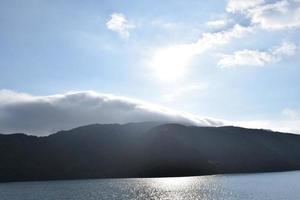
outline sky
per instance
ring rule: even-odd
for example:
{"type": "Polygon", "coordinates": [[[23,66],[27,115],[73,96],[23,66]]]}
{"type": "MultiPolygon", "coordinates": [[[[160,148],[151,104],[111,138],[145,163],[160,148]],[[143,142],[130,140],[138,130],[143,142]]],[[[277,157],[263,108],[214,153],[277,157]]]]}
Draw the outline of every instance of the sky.
{"type": "Polygon", "coordinates": [[[217,0],[205,1],[187,0],[141,1],[137,0],[125,1],[116,0],[60,1],[30,0],[26,1],[2,0],[0,4],[0,133],[24,132],[41,135],[90,123],[124,123],[132,121],[160,120],[191,123],[197,125],[211,126],[232,125],[296,133],[300,133],[300,0],[217,0]]]}

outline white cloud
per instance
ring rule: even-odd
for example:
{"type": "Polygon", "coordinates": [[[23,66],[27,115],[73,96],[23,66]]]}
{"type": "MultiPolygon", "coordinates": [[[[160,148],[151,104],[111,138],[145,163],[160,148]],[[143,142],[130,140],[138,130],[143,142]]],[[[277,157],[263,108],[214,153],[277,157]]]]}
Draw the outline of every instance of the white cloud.
{"type": "Polygon", "coordinates": [[[297,49],[297,46],[293,43],[289,42],[285,42],[280,45],[280,46],[273,48],[272,53],[277,60],[281,60],[284,56],[291,56],[295,54],[297,49]]]}
{"type": "Polygon", "coordinates": [[[233,55],[223,55],[221,60],[218,62],[218,66],[222,67],[223,68],[233,67],[247,65],[262,66],[266,64],[266,63],[270,63],[272,61],[272,57],[269,53],[265,52],[261,52],[256,50],[244,50],[235,52],[234,53],[233,55]]]}
{"type": "Polygon", "coordinates": [[[130,29],[136,28],[135,27],[133,24],[129,23],[125,17],[122,13],[114,13],[111,15],[111,19],[108,21],[107,21],[106,25],[108,29],[114,31],[118,33],[121,37],[126,38],[130,36],[130,29]]]}
{"type": "Polygon", "coordinates": [[[208,27],[215,28],[220,28],[224,27],[229,23],[228,19],[216,19],[218,20],[213,20],[206,22],[206,24],[208,27]]]}
{"type": "Polygon", "coordinates": [[[215,46],[219,46],[224,45],[230,42],[232,39],[244,37],[243,36],[246,34],[252,31],[252,27],[245,27],[238,24],[236,24],[233,28],[225,31],[222,31],[214,33],[203,33],[202,37],[194,44],[196,48],[198,54],[202,52],[215,46]]]}
{"type": "Polygon", "coordinates": [[[233,12],[242,11],[255,7],[264,3],[264,0],[229,0],[227,5],[226,10],[228,12],[233,12]]]}
{"type": "Polygon", "coordinates": [[[5,90],[0,90],[0,133],[24,132],[39,135],[52,133],[59,130],[72,128],[93,123],[122,123],[144,121],[160,121],[185,123],[197,125],[212,126],[217,126],[222,125],[222,121],[207,118],[203,118],[189,113],[176,111],[160,106],[141,101],[123,97],[106,94],[102,94],[90,91],[76,92],[71,92],[63,94],[44,96],[36,96],[5,90]]]}
{"type": "Polygon", "coordinates": [[[244,14],[250,19],[253,24],[259,24],[262,28],[267,29],[282,29],[300,27],[300,2],[296,0],[283,0],[268,4],[263,1],[259,0],[252,1],[250,0],[243,1],[235,0],[230,0],[227,6],[227,12],[240,12],[244,14]]]}
{"type": "Polygon", "coordinates": [[[203,33],[201,38],[197,41],[193,43],[175,45],[164,48],[157,49],[154,53],[149,65],[153,69],[156,76],[160,79],[166,81],[175,81],[182,76],[183,76],[186,69],[189,65],[194,57],[201,54],[206,51],[215,47],[221,46],[229,43],[232,39],[239,38],[243,37],[246,33],[252,32],[252,27],[244,27],[237,24],[231,29],[224,31],[217,32],[213,33],[203,33]]]}
{"type": "Polygon", "coordinates": [[[271,63],[275,63],[281,61],[284,57],[293,55],[296,51],[296,45],[292,43],[287,42],[283,42],[280,46],[273,48],[268,51],[248,50],[243,50],[234,52],[232,55],[222,55],[222,59],[218,62],[218,66],[222,67],[223,68],[227,68],[241,66],[263,66],[271,63]]]}
{"type": "Polygon", "coordinates": [[[16,103],[20,101],[25,102],[29,101],[34,97],[30,95],[25,93],[18,93],[18,98],[15,98],[15,95],[16,93],[10,90],[8,90],[2,89],[4,90],[0,90],[0,106],[6,104],[12,103],[16,103]]]}
{"type": "Polygon", "coordinates": [[[249,11],[248,15],[251,17],[252,22],[256,24],[261,24],[262,28],[269,29],[281,29],[299,27],[300,25],[300,4],[292,1],[288,1],[284,0],[280,1],[273,4],[267,4],[263,6],[258,7],[249,11]]]}

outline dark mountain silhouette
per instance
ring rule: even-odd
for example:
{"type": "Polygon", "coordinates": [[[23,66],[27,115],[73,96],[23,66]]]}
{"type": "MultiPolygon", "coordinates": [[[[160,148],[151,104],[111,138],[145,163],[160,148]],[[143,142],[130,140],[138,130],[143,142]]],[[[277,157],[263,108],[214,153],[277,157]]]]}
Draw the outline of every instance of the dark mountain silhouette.
{"type": "Polygon", "coordinates": [[[23,134],[0,135],[0,181],[50,180],[59,179],[104,178],[121,177],[150,177],[173,176],[200,175],[226,173],[262,172],[292,170],[300,169],[300,136],[292,134],[275,132],[257,129],[248,129],[236,127],[198,127],[175,124],[163,124],[151,122],[133,123],[122,125],[117,124],[95,125],[84,126],[67,131],[63,131],[44,137],[30,136],[23,134]]]}

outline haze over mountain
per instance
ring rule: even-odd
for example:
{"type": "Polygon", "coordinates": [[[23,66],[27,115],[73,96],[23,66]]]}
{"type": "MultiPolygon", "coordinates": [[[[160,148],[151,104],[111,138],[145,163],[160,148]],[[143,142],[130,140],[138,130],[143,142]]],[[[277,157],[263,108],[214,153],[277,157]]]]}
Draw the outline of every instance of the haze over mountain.
{"type": "Polygon", "coordinates": [[[178,124],[164,124],[157,122],[142,122],[144,123],[114,124],[97,124],[85,126],[66,131],[61,131],[51,135],[42,137],[30,136],[23,134],[0,135],[0,181],[15,181],[96,178],[127,177],[147,177],[180,176],[228,173],[261,172],[293,170],[300,169],[300,136],[292,134],[275,132],[258,129],[248,129],[236,127],[206,127],[186,126],[178,124]]]}

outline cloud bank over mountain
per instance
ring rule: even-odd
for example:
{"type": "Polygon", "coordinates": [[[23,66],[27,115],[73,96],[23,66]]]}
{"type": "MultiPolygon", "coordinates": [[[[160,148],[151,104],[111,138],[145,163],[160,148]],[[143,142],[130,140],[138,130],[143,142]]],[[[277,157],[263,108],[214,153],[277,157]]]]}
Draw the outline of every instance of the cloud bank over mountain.
{"type": "Polygon", "coordinates": [[[62,130],[71,129],[80,126],[97,123],[123,123],[149,121],[160,121],[166,123],[180,123],[199,126],[219,126],[232,125],[253,128],[259,128],[270,129],[275,131],[290,132],[300,134],[300,111],[289,108],[285,108],[280,114],[281,118],[277,120],[271,120],[257,119],[245,121],[239,120],[233,121],[203,117],[185,112],[178,111],[174,110],[147,102],[120,96],[99,93],[92,91],[77,91],[60,94],[45,96],[36,96],[24,93],[20,93],[9,90],[0,90],[0,133],[4,134],[21,132],[36,135],[47,135],[62,130]]]}
{"type": "Polygon", "coordinates": [[[108,94],[102,94],[91,91],[71,92],[61,94],[46,96],[35,96],[27,94],[14,92],[9,90],[0,90],[0,133],[5,133],[24,132],[37,135],[44,135],[65,129],[69,129],[80,126],[95,123],[122,123],[146,121],[158,121],[183,123],[202,126],[219,126],[224,124],[221,121],[207,118],[202,118],[198,116],[183,112],[176,111],[163,107],[145,102],[124,97],[116,96],[108,94]]]}

